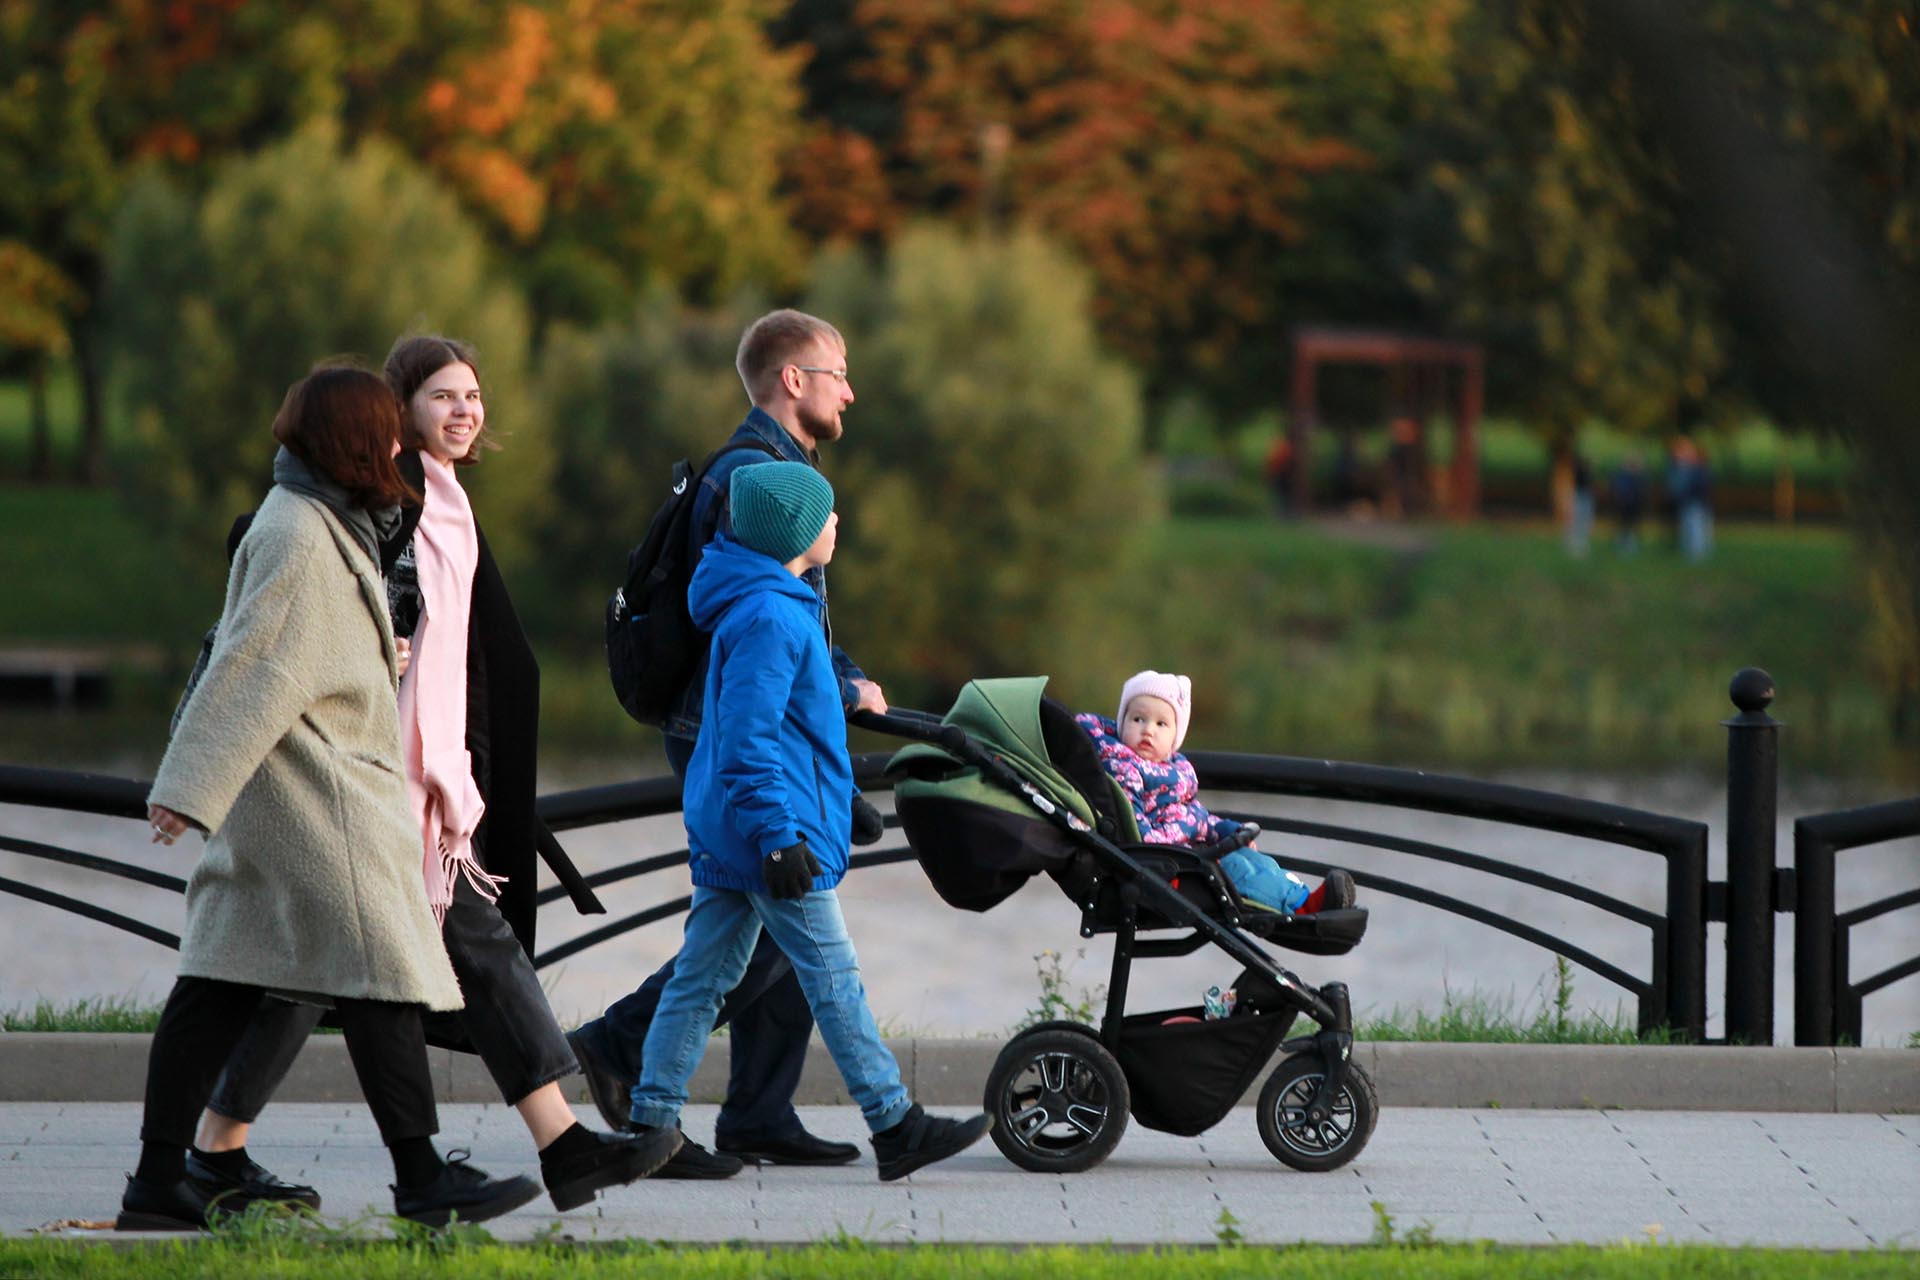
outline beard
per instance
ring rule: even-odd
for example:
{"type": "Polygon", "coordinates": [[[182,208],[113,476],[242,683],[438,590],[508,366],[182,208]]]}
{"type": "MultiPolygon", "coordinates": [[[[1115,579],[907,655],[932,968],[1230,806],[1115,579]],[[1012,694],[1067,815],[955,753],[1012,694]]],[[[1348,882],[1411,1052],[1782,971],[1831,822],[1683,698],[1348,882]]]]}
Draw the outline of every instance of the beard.
{"type": "Polygon", "coordinates": [[[828,415],[821,415],[804,404],[797,404],[795,410],[797,422],[808,435],[815,445],[836,441],[842,436],[844,427],[838,411],[828,415]]]}

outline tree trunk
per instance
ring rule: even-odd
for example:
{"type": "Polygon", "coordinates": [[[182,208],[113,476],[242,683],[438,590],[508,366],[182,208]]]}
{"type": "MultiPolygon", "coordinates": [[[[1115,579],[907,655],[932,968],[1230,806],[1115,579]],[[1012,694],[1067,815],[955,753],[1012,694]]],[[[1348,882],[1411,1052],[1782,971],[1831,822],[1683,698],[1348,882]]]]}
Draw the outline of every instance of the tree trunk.
{"type": "Polygon", "coordinates": [[[75,363],[80,382],[82,415],[82,433],[77,479],[83,484],[91,486],[101,483],[105,476],[106,451],[103,373],[97,345],[97,336],[91,323],[75,324],[72,336],[75,363]]]}
{"type": "Polygon", "coordinates": [[[28,375],[29,401],[29,444],[28,478],[32,483],[41,484],[51,481],[53,473],[51,435],[47,401],[47,361],[43,354],[32,361],[28,375]]]}

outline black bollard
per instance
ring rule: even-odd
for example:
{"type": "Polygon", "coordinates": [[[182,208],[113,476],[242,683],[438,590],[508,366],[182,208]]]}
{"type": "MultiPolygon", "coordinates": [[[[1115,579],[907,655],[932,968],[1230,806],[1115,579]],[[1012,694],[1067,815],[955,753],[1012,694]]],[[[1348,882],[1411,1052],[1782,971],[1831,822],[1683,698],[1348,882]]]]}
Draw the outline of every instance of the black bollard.
{"type": "Polygon", "coordinates": [[[1749,667],[1735,673],[1728,694],[1740,713],[1722,723],[1728,728],[1727,825],[1726,1039],[1731,1043],[1773,1044],[1775,865],[1779,724],[1765,712],[1775,695],[1773,680],[1763,669],[1749,667]]]}

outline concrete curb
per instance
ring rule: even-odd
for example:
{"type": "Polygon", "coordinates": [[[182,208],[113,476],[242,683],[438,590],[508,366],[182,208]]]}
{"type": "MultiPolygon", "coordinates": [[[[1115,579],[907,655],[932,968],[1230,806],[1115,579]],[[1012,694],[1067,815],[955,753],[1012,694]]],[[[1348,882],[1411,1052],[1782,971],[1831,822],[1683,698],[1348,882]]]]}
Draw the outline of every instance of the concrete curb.
{"type": "MultiPolygon", "coordinates": [[[[1355,1057],[1375,1080],[1383,1106],[1733,1111],[1920,1114],[1920,1052],[1896,1049],[1826,1048],[1736,1048],[1716,1046],[1581,1046],[1361,1043],[1355,1057]]],[[[139,1101],[143,1093],[150,1038],[146,1035],[0,1033],[0,1101],[139,1101]]],[[[889,1041],[913,1097],[931,1105],[979,1105],[987,1076],[1005,1041],[997,1039],[915,1038],[889,1041]]],[[[278,1094],[282,1101],[358,1102],[362,1095],[340,1036],[314,1036],[278,1094]]],[[[434,1048],[429,1053],[441,1102],[498,1102],[491,1079],[477,1057],[434,1048]]],[[[811,1105],[852,1105],[829,1055],[815,1040],[796,1102],[811,1105]]],[[[724,1042],[712,1044],[691,1087],[692,1102],[719,1102],[725,1089],[728,1056],[724,1042]]],[[[562,1083],[573,1101],[591,1106],[583,1079],[574,1075],[562,1083]]],[[[1244,1101],[1252,1104],[1271,1067],[1257,1076],[1244,1101]]]]}

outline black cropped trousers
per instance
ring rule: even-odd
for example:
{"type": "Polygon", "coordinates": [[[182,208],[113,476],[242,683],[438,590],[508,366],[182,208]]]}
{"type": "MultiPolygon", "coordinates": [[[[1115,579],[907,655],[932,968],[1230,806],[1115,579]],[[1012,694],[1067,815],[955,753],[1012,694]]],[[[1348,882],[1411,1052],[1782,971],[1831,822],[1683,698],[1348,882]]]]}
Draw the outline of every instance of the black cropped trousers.
{"type": "MultiPolygon", "coordinates": [[[[428,1014],[429,1019],[454,1017],[487,1068],[504,1100],[515,1104],[542,1086],[579,1069],[529,959],[498,908],[459,876],[441,934],[466,1004],[457,1015],[428,1014]]],[[[322,1012],[309,1006],[269,1001],[255,1012],[231,1053],[208,1104],[215,1113],[250,1124],[256,1119],[285,1077],[322,1012]]]]}

